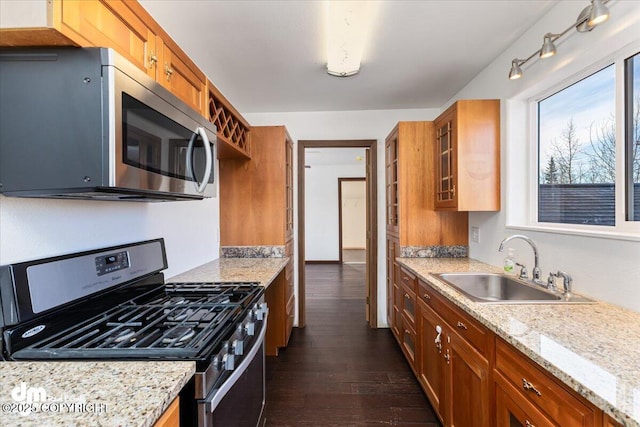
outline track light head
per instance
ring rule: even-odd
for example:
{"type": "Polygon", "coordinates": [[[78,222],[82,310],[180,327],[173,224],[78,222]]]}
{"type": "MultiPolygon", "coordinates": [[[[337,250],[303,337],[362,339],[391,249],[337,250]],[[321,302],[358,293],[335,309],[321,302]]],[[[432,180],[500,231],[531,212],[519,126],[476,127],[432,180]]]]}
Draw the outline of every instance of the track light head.
{"type": "Polygon", "coordinates": [[[515,80],[521,78],[523,74],[522,70],[520,67],[522,61],[516,58],[512,60],[512,65],[509,74],[509,79],[511,80],[515,80]]]}
{"type": "Polygon", "coordinates": [[[541,49],[539,54],[540,58],[547,58],[556,55],[556,47],[553,40],[553,34],[547,33],[544,37],[543,45],[541,49]]]}
{"type": "Polygon", "coordinates": [[[593,27],[607,20],[610,14],[608,9],[602,2],[602,0],[592,0],[591,10],[590,15],[588,21],[588,25],[593,27]]]}

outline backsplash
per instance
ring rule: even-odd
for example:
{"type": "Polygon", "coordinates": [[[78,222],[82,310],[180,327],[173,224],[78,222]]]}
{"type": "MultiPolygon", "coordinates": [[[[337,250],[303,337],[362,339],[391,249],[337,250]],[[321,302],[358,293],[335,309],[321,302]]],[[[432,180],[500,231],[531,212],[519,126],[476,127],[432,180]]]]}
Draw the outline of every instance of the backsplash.
{"type": "Polygon", "coordinates": [[[280,246],[222,246],[220,250],[220,254],[222,258],[281,258],[285,257],[285,245],[280,246]]]}
{"type": "Polygon", "coordinates": [[[432,246],[401,246],[401,257],[406,258],[463,258],[468,257],[468,246],[459,245],[445,246],[436,245],[432,246]]]}

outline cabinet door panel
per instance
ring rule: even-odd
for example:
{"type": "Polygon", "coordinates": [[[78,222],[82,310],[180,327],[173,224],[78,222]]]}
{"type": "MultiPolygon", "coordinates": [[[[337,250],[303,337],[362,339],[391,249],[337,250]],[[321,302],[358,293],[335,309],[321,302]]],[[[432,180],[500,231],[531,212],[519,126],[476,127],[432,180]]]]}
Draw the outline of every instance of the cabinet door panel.
{"type": "Polygon", "coordinates": [[[456,334],[452,332],[449,336],[450,342],[445,352],[451,351],[445,355],[450,373],[449,390],[447,394],[449,407],[449,419],[451,427],[465,427],[469,426],[490,427],[490,399],[491,387],[489,363],[465,341],[456,334]]]}
{"type": "Polygon", "coordinates": [[[419,338],[419,348],[417,364],[416,368],[418,373],[419,380],[428,398],[441,421],[443,420],[444,406],[443,396],[444,392],[444,365],[445,361],[443,357],[443,343],[445,339],[444,332],[444,323],[440,317],[432,310],[423,303],[419,302],[418,330],[419,338]],[[438,332],[438,327],[441,332],[438,332]]]}
{"type": "Polygon", "coordinates": [[[204,76],[199,76],[181,59],[179,55],[174,52],[169,45],[164,44],[162,48],[162,56],[161,60],[162,68],[160,71],[164,74],[157,79],[168,89],[188,105],[201,114],[205,114],[204,104],[205,94],[205,85],[204,76]]]}
{"type": "Polygon", "coordinates": [[[127,58],[139,68],[155,79],[156,75],[156,63],[150,61],[151,55],[156,55],[156,36],[122,1],[104,0],[89,1],[83,0],[65,0],[56,5],[55,13],[59,13],[60,29],[62,33],[84,46],[111,47],[127,58]]]}

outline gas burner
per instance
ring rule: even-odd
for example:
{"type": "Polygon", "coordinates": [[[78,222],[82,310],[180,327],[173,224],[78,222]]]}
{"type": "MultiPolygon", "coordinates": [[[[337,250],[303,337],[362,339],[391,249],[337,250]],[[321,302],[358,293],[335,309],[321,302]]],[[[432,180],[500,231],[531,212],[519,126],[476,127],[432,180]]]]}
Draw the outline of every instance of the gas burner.
{"type": "Polygon", "coordinates": [[[173,305],[182,304],[186,302],[186,298],[182,296],[176,296],[169,298],[165,303],[165,305],[173,305]]]}
{"type": "Polygon", "coordinates": [[[180,326],[171,329],[162,340],[163,344],[171,345],[173,344],[178,345],[182,345],[192,338],[196,332],[192,328],[184,326],[180,326]]]}
{"type": "Polygon", "coordinates": [[[130,340],[133,336],[135,333],[135,331],[131,329],[128,328],[117,332],[117,335],[113,336],[113,340],[115,343],[119,343],[130,340]]]}
{"type": "Polygon", "coordinates": [[[169,321],[175,322],[179,322],[184,320],[193,313],[193,310],[189,309],[184,309],[180,310],[168,310],[166,311],[167,317],[165,318],[169,321]]]}

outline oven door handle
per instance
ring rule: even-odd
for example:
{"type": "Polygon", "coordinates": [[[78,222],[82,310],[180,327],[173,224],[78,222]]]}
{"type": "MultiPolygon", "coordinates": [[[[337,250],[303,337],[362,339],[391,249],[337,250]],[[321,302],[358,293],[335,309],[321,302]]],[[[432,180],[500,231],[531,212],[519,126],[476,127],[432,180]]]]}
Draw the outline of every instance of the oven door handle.
{"type": "Polygon", "coordinates": [[[216,389],[212,395],[203,401],[207,405],[208,411],[212,413],[225,396],[246,370],[253,360],[256,355],[264,344],[264,340],[266,333],[266,331],[268,312],[266,312],[263,323],[254,345],[246,356],[226,381],[222,384],[220,388],[216,389]]]}
{"type": "Polygon", "coordinates": [[[210,148],[210,142],[205,129],[202,127],[198,127],[190,139],[187,150],[187,173],[191,174],[194,180],[194,184],[197,192],[203,193],[208,183],[210,177],[212,161],[213,161],[210,148]],[[192,153],[195,140],[198,135],[202,138],[205,154],[206,163],[204,175],[202,181],[198,183],[193,166],[192,157],[192,153]]]}

